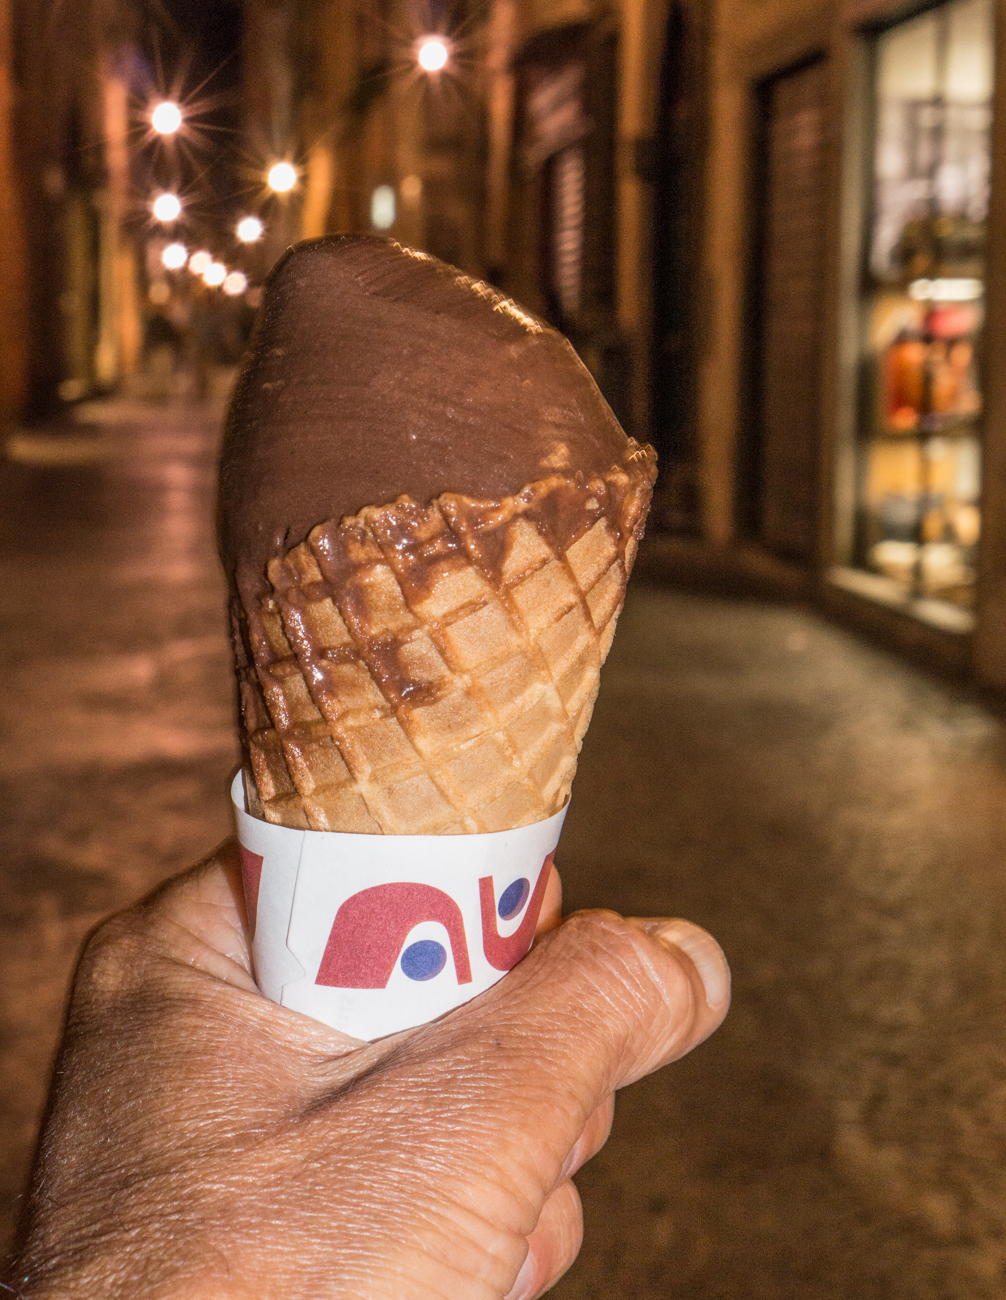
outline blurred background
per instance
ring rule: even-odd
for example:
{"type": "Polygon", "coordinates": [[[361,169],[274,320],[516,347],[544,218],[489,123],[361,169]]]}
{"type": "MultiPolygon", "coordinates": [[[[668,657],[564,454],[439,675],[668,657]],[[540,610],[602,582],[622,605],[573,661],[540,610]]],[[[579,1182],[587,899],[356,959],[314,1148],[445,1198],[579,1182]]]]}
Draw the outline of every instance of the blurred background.
{"type": "Polygon", "coordinates": [[[0,663],[0,777],[5,807],[0,934],[0,1239],[12,1232],[76,952],[92,925],[202,854],[228,832],[227,777],[238,757],[211,502],[220,418],[271,264],[291,241],[334,231],[379,231],[496,284],[567,332],[628,432],[655,445],[661,465],[651,522],[584,751],[560,855],[568,904],[693,917],[721,938],[735,971],[736,1003],[723,1030],[691,1058],[624,1094],[610,1145],[581,1175],[587,1245],[555,1295],[743,1300],[965,1300],[1006,1295],[1006,885],[1004,875],[1006,620],[1006,26],[997,0],[145,0],[0,0],[0,663]]]}

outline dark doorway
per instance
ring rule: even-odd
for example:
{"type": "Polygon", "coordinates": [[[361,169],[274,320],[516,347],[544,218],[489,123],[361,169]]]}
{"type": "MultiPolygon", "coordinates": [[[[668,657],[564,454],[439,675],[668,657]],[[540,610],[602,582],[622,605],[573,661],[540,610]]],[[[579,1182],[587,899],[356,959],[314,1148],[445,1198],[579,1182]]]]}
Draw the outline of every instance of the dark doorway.
{"type": "Polygon", "coordinates": [[[702,218],[705,27],[704,7],[675,2],[670,5],[664,44],[656,135],[650,169],[653,188],[653,312],[649,438],[658,452],[660,471],[654,506],[655,523],[666,530],[685,533],[698,530],[696,418],[696,363],[703,323],[698,271],[702,218]]]}
{"type": "Polygon", "coordinates": [[[753,435],[740,492],[748,504],[751,530],[767,550],[808,565],[816,556],[820,489],[821,354],[824,298],[826,203],[826,122],[827,66],[822,58],[770,78],[759,89],[760,127],[759,236],[756,249],[752,352],[753,435]]]}

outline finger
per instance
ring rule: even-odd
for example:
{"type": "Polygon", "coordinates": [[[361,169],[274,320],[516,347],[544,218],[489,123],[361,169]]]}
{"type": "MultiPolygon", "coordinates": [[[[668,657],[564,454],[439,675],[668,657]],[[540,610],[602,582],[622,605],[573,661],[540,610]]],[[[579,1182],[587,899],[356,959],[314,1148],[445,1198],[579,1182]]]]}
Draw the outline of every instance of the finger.
{"type": "Polygon", "coordinates": [[[645,931],[608,912],[576,913],[541,941],[503,982],[412,1039],[400,1060],[402,1067],[450,1070],[455,1082],[474,1053],[479,1056],[485,1121],[502,1137],[496,1153],[505,1177],[536,1179],[542,1195],[555,1186],[566,1159],[592,1114],[616,1089],[681,1056],[709,1035],[726,1013],[730,988],[725,960],[713,939],[685,922],[670,923],[673,941],[662,938],[653,922],[645,931]]]}
{"type": "Polygon", "coordinates": [[[685,1050],[691,1050],[707,1038],[721,1024],[729,1005],[731,990],[731,977],[729,965],[721,948],[708,932],[690,922],[677,918],[641,918],[631,917],[626,919],[629,924],[656,939],[679,956],[692,971],[693,982],[704,992],[705,1009],[699,1008],[700,1021],[695,1038],[685,1050]]]}
{"type": "Polygon", "coordinates": [[[528,1254],[513,1285],[504,1300],[532,1300],[546,1291],[558,1281],[574,1262],[582,1244],[583,1230],[582,1208],[578,1192],[573,1184],[567,1180],[559,1185],[545,1201],[535,1229],[528,1237],[528,1254]]]}
{"type": "Polygon", "coordinates": [[[561,879],[558,871],[553,865],[551,869],[535,931],[535,943],[544,935],[557,928],[561,921],[562,890],[561,879]]]}
{"type": "Polygon", "coordinates": [[[251,972],[251,958],[244,921],[244,906],[236,842],[228,839],[206,860],[169,880],[137,904],[109,918],[94,931],[87,944],[76,977],[77,985],[95,981],[109,992],[120,983],[119,976],[137,978],[153,957],[203,973],[248,992],[257,991],[251,972]]]}
{"type": "Polygon", "coordinates": [[[599,1151],[608,1139],[614,1115],[615,1094],[611,1094],[595,1110],[588,1119],[580,1136],[569,1153],[560,1173],[560,1181],[571,1177],[599,1151]]]}
{"type": "MultiPolygon", "coordinates": [[[[95,930],[85,948],[74,979],[74,1001],[78,1008],[98,1009],[119,996],[134,997],[139,989],[156,990],[157,1006],[169,1018],[201,1005],[220,1015],[231,1031],[260,1034],[275,1044],[323,1056],[333,1062],[348,1057],[367,1044],[299,1012],[265,999],[252,975],[236,840],[228,840],[206,861],[169,880],[140,903],[110,918],[95,930]],[[227,1000],[222,1000],[219,983],[229,986],[227,1000]]],[[[190,1044],[191,1055],[199,1048],[190,1044]]]]}
{"type": "Polygon", "coordinates": [[[233,837],[223,842],[207,860],[161,886],[140,907],[141,915],[145,910],[161,930],[165,954],[174,962],[210,975],[240,989],[256,994],[255,1004],[242,1003],[242,1012],[267,1026],[273,1038],[316,1048],[335,1058],[362,1047],[362,1041],[299,1012],[265,1000],[254,979],[238,843],[233,837]]]}
{"type": "Polygon", "coordinates": [[[164,884],[141,904],[140,912],[148,922],[161,927],[171,955],[174,959],[242,988],[255,990],[237,840],[229,838],[208,858],[190,870],[164,884]]]}
{"type": "Polygon", "coordinates": [[[603,1084],[582,1116],[580,1126],[608,1094],[695,1048],[721,1023],[730,1002],[730,971],[719,945],[707,932],[683,920],[662,918],[627,920],[607,912],[580,912],[568,918],[516,967],[506,982],[487,993],[480,1006],[488,1011],[490,1002],[506,1000],[502,1012],[518,1036],[553,1041],[554,1053],[544,1049],[537,1059],[541,1063],[575,1052],[583,1073],[603,1084]],[[596,1048],[596,1052],[584,1059],[584,1048],[596,1048]]]}

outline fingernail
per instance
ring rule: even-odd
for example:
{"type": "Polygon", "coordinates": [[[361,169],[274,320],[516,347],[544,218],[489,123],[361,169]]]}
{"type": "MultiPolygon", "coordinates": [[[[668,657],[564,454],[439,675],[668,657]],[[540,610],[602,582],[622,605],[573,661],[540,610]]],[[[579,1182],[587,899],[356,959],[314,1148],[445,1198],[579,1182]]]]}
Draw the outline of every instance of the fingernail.
{"type": "Polygon", "coordinates": [[[530,1250],[511,1289],[503,1300],[526,1300],[533,1294],[534,1276],[534,1260],[530,1250]]]}
{"type": "Polygon", "coordinates": [[[730,970],[723,951],[710,934],[703,929],[685,920],[660,918],[648,919],[629,918],[638,927],[667,944],[678,948],[690,958],[702,982],[709,1008],[718,1012],[729,997],[731,985],[730,970]]]}

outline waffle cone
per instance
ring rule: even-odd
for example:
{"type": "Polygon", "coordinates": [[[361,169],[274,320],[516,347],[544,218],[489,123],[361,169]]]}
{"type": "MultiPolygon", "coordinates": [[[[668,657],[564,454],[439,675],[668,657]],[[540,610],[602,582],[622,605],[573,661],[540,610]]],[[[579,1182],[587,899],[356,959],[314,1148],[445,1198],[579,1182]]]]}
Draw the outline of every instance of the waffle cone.
{"type": "Polygon", "coordinates": [[[295,828],[377,834],[459,834],[506,830],[543,820],[561,809],[568,795],[648,507],[654,472],[653,451],[630,442],[625,464],[593,479],[558,472],[501,501],[486,502],[446,492],[426,506],[405,497],[320,526],[268,569],[269,589],[256,604],[234,604],[248,809],[268,821],[295,828]]]}

